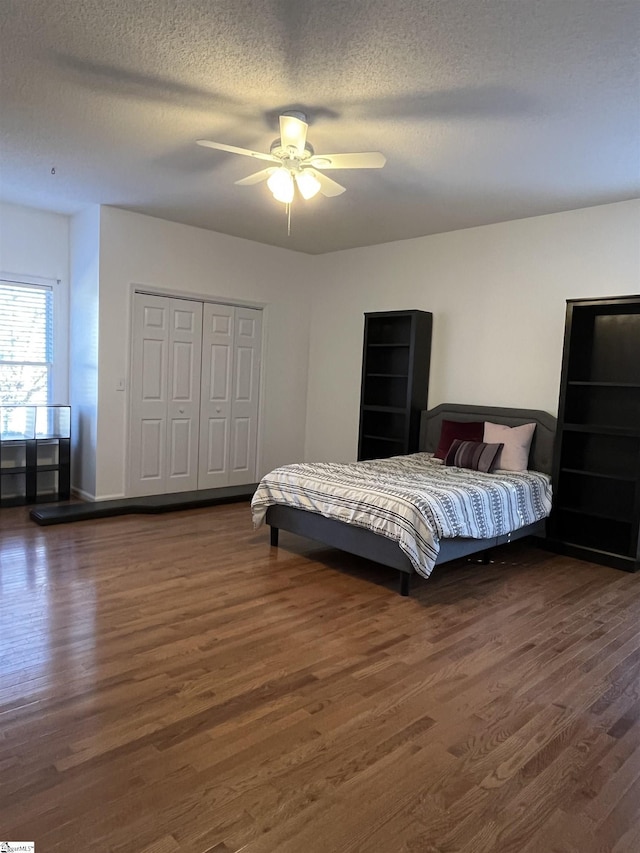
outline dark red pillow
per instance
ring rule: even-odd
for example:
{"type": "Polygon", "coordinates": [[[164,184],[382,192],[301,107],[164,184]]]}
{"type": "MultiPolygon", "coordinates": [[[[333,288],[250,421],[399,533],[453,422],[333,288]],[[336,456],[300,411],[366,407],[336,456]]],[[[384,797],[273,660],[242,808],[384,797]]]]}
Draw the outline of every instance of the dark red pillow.
{"type": "Polygon", "coordinates": [[[456,421],[442,420],[441,432],[438,446],[434,454],[434,458],[445,459],[451,445],[454,440],[482,442],[484,433],[484,422],[462,422],[456,421]]]}

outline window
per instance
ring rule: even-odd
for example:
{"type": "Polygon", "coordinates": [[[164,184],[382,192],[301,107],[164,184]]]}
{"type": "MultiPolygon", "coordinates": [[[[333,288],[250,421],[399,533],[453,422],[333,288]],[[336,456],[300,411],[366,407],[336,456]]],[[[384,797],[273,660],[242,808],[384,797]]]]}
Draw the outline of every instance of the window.
{"type": "Polygon", "coordinates": [[[52,286],[0,280],[0,404],[39,404],[51,402],[53,355],[53,329],[54,323],[52,286]]]}

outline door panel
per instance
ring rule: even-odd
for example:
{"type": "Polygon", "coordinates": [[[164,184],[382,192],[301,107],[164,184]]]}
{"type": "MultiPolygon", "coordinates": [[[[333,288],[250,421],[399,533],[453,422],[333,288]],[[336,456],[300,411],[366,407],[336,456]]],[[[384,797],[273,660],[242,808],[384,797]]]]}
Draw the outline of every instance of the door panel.
{"type": "Polygon", "coordinates": [[[228,418],[217,419],[211,418],[208,423],[208,457],[206,461],[206,474],[219,474],[226,471],[226,462],[225,451],[228,446],[228,418]]]}
{"type": "Polygon", "coordinates": [[[211,402],[223,402],[228,403],[230,400],[230,381],[232,354],[230,345],[224,344],[214,344],[210,347],[211,371],[211,376],[209,393],[208,398],[211,402]]]}
{"type": "Polygon", "coordinates": [[[255,482],[256,476],[258,407],[259,399],[259,380],[261,361],[262,310],[239,307],[235,309],[234,392],[231,406],[232,440],[229,485],[239,485],[255,482]]]}
{"type": "Polygon", "coordinates": [[[129,494],[133,496],[165,492],[166,452],[167,379],[169,327],[169,299],[135,293],[133,311],[133,331],[129,449],[129,494]]]}
{"type": "Polygon", "coordinates": [[[172,480],[175,478],[188,478],[192,469],[191,456],[191,442],[192,424],[191,419],[174,419],[171,425],[172,429],[170,439],[170,446],[169,455],[170,465],[169,476],[172,480]]]}
{"type": "Polygon", "coordinates": [[[158,329],[166,329],[166,306],[152,305],[145,304],[143,308],[144,314],[144,322],[145,328],[150,329],[154,327],[158,329]]]}
{"type": "Polygon", "coordinates": [[[198,488],[198,441],[200,406],[200,383],[202,340],[202,303],[188,300],[170,299],[171,319],[169,341],[170,354],[169,361],[169,387],[171,391],[167,408],[169,424],[168,435],[168,455],[166,493],[194,490],[198,488]]]}
{"type": "MultiPolygon", "coordinates": [[[[191,307],[182,309],[175,307],[173,314],[174,322],[174,329],[177,331],[196,332],[194,325],[194,319],[200,324],[200,311],[194,311],[191,307]]],[[[200,303],[192,303],[194,306],[200,303]]]]}
{"type": "Polygon", "coordinates": [[[164,440],[164,419],[148,419],[141,421],[140,447],[141,445],[139,475],[140,479],[148,483],[153,482],[157,483],[163,480],[164,440]]]}
{"type": "Polygon", "coordinates": [[[166,342],[162,340],[148,340],[143,340],[142,353],[142,389],[141,393],[142,399],[147,402],[165,402],[166,374],[166,342]]]}
{"type": "Polygon", "coordinates": [[[203,310],[203,363],[201,386],[200,444],[198,482],[198,488],[213,488],[229,485],[229,421],[231,413],[231,390],[234,329],[233,324],[234,310],[232,306],[205,303],[203,310]]]}
{"type": "Polygon", "coordinates": [[[243,471],[248,472],[250,457],[249,445],[251,434],[251,427],[249,418],[235,418],[233,423],[234,433],[232,446],[233,452],[233,456],[231,464],[232,470],[235,472],[243,471]]]}
{"type": "Polygon", "coordinates": [[[192,343],[182,342],[175,342],[173,349],[173,381],[172,400],[186,402],[193,400],[194,390],[194,347],[192,343]]]}
{"type": "Polygon", "coordinates": [[[253,389],[254,355],[253,349],[246,347],[239,347],[236,351],[237,364],[236,365],[236,385],[234,402],[247,402],[251,400],[253,389]]]}

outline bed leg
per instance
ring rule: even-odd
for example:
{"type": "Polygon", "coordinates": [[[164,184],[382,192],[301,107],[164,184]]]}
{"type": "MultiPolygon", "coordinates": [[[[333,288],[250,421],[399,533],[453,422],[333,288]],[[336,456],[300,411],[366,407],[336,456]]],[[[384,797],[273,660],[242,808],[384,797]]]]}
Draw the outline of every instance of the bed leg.
{"type": "Polygon", "coordinates": [[[278,540],[279,528],[274,526],[270,526],[270,545],[273,547],[278,547],[278,540]]]}
{"type": "Polygon", "coordinates": [[[410,574],[404,571],[400,571],[400,594],[403,596],[408,596],[410,589],[410,574]]]}
{"type": "Polygon", "coordinates": [[[491,563],[491,551],[489,550],[485,550],[487,551],[482,552],[481,559],[481,564],[483,565],[487,565],[491,563]]]}

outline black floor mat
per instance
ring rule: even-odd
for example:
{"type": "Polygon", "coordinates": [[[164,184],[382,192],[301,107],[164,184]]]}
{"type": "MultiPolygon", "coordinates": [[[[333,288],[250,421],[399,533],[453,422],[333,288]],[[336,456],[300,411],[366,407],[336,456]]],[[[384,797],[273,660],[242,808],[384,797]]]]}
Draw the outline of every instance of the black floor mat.
{"type": "Polygon", "coordinates": [[[53,505],[34,507],[29,514],[31,519],[40,525],[49,525],[128,514],[151,513],[155,514],[246,500],[250,500],[258,484],[247,485],[123,499],[106,501],[61,503],[53,505]]]}

